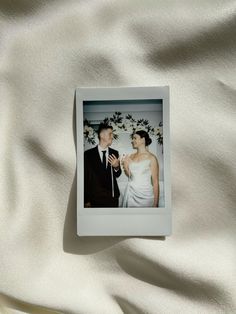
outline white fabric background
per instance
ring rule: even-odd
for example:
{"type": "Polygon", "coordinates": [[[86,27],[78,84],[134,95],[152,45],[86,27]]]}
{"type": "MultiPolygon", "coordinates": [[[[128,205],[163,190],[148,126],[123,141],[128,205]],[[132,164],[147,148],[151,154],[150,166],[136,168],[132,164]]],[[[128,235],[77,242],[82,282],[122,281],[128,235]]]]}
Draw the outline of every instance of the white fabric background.
{"type": "Polygon", "coordinates": [[[0,284],[2,313],[74,313],[78,314],[163,313],[236,313],[235,238],[236,128],[235,118],[236,88],[235,62],[236,34],[236,1],[211,0],[171,1],[59,1],[1,0],[0,5],[0,139],[0,284]],[[80,238],[76,236],[75,182],[76,160],[73,126],[74,116],[74,91],[77,86],[137,86],[170,85],[171,99],[171,148],[173,204],[173,236],[165,238],[122,237],[80,238]]]}

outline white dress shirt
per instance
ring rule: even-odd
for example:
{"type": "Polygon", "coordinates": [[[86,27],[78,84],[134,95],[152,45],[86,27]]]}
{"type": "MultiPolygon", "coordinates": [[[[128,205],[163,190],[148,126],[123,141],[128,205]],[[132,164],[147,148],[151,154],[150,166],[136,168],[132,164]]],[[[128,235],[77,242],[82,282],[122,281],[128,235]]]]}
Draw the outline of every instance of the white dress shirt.
{"type": "Polygon", "coordinates": [[[105,153],[106,159],[106,166],[107,168],[108,159],[108,155],[109,151],[107,146],[107,148],[102,148],[98,143],[98,149],[101,160],[102,162],[103,158],[103,152],[102,151],[106,150],[106,155],[105,153]]]}
{"type": "MultiPolygon", "coordinates": [[[[103,158],[103,153],[102,151],[106,150],[106,155],[105,153],[106,159],[106,166],[107,168],[108,161],[109,147],[105,148],[103,148],[98,144],[97,148],[98,147],[99,154],[101,159],[101,163],[103,158]]],[[[118,171],[119,169],[120,168],[116,169],[114,168],[115,171],[118,171]]]]}

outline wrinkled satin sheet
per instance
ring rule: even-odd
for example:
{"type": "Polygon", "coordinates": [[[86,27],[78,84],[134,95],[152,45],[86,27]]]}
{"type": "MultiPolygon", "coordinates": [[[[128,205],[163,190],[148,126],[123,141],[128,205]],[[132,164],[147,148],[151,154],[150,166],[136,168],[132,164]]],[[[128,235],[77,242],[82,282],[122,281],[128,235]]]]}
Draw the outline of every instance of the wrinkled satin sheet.
{"type": "Polygon", "coordinates": [[[236,1],[52,1],[6,0],[0,2],[0,96],[0,175],[0,313],[71,313],[75,314],[198,313],[236,313],[235,273],[236,181],[236,89],[236,56],[236,1]],[[74,90],[80,86],[150,86],[155,85],[170,85],[172,199],[173,203],[173,235],[165,238],[125,237],[78,238],[76,234],[76,167],[74,90]]]}

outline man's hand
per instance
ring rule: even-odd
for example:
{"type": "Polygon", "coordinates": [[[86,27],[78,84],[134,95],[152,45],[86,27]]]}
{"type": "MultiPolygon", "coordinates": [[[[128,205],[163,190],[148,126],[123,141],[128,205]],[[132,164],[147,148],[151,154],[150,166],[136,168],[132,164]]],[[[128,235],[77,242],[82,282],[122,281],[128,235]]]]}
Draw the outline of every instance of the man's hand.
{"type": "Polygon", "coordinates": [[[120,166],[120,159],[118,158],[113,154],[111,155],[109,155],[108,160],[109,163],[115,168],[119,168],[120,166]]]}

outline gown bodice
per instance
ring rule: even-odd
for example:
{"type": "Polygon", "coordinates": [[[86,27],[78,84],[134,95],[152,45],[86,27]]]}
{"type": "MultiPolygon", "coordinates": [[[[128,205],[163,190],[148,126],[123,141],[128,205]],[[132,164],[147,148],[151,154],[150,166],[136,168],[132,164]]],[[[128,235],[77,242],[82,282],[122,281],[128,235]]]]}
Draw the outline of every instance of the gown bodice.
{"type": "Polygon", "coordinates": [[[122,205],[122,207],[150,207],[153,205],[154,197],[153,187],[151,177],[150,159],[145,159],[137,162],[132,160],[129,165],[130,173],[127,184],[124,194],[122,205]]]}
{"type": "Polygon", "coordinates": [[[132,184],[136,184],[145,186],[146,185],[150,186],[151,182],[151,174],[150,163],[150,159],[145,159],[137,162],[135,161],[130,162],[129,166],[130,172],[131,173],[129,179],[130,182],[132,182],[132,184]]]}

